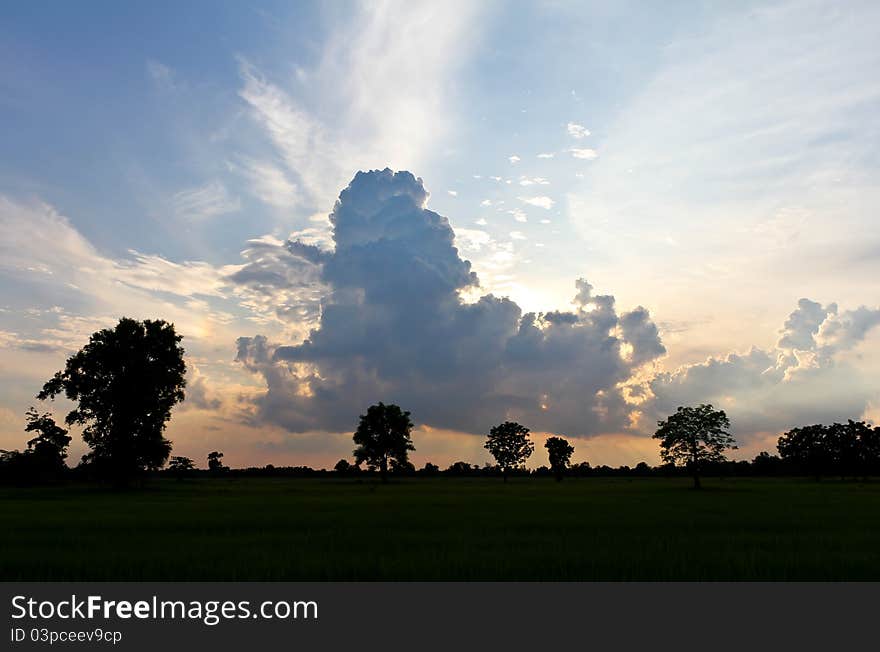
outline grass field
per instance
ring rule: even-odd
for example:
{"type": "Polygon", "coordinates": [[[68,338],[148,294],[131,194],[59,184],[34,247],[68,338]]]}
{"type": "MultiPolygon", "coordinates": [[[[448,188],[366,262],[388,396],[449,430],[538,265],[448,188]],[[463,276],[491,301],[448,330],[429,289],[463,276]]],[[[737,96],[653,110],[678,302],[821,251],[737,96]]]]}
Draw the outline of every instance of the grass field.
{"type": "Polygon", "coordinates": [[[515,478],[506,485],[494,478],[464,479],[409,479],[387,485],[349,480],[275,479],[157,480],[147,488],[120,493],[87,486],[0,490],[0,580],[395,580],[880,580],[880,482],[865,483],[787,479],[707,479],[704,491],[690,491],[688,479],[569,479],[560,484],[544,478],[515,478]]]}

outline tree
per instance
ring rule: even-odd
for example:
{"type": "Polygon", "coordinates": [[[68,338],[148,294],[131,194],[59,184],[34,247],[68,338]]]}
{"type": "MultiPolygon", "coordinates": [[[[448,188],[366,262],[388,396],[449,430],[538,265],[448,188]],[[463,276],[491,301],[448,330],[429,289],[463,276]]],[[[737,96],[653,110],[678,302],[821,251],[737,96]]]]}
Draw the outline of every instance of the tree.
{"type": "Polygon", "coordinates": [[[535,448],[529,437],[530,429],[515,422],[505,422],[491,428],[490,433],[484,446],[494,457],[498,466],[501,470],[504,481],[506,482],[509,470],[522,467],[535,448]]]}
{"type": "Polygon", "coordinates": [[[421,474],[429,476],[437,476],[440,472],[440,467],[430,462],[426,462],[424,466],[420,471],[421,474]]]}
{"type": "Polygon", "coordinates": [[[470,475],[476,471],[479,467],[473,466],[469,463],[462,461],[456,461],[447,468],[445,472],[450,475],[459,476],[470,475]]]}
{"type": "Polygon", "coordinates": [[[780,436],[777,442],[777,449],[783,461],[797,469],[807,472],[814,476],[817,481],[834,466],[834,457],[832,448],[829,443],[828,428],[820,424],[816,424],[797,428],[794,428],[780,436]]]}
{"type": "Polygon", "coordinates": [[[659,422],[654,438],[661,440],[661,457],[664,462],[672,464],[684,462],[693,478],[695,490],[700,488],[700,470],[705,463],[725,462],[724,450],[736,448],[735,441],[728,431],[731,423],[723,410],[714,410],[711,404],[703,404],[696,407],[679,407],[676,413],[659,422]]]}
{"type": "Polygon", "coordinates": [[[554,436],[548,438],[545,442],[551,469],[557,481],[561,481],[569,464],[571,456],[574,451],[574,447],[564,438],[554,436]]]}
{"type": "Polygon", "coordinates": [[[163,433],[174,405],[184,399],[185,375],[186,368],[180,343],[182,337],[176,333],[173,325],[161,320],[138,321],[123,317],[114,328],[97,331],[82,349],[67,360],[65,368],[46,383],[37,398],[41,400],[53,399],[61,393],[78,405],[66,416],[65,423],[84,425],[83,438],[92,450],[87,459],[92,462],[97,470],[121,484],[140,471],[162,467],[170,454],[171,442],[164,438],[163,433]]]}
{"type": "Polygon", "coordinates": [[[208,470],[213,473],[220,473],[228,469],[222,464],[223,453],[218,451],[211,451],[207,457],[208,470]]]}
{"type": "Polygon", "coordinates": [[[880,471],[880,426],[870,427],[865,424],[858,428],[859,447],[861,471],[864,478],[876,474],[880,471]]]}
{"type": "Polygon", "coordinates": [[[366,462],[370,469],[378,469],[383,482],[386,482],[389,464],[393,459],[396,468],[408,468],[408,452],[415,450],[411,440],[411,432],[413,425],[410,419],[410,412],[401,410],[397,405],[380,403],[368,407],[366,415],[361,415],[358,427],[353,436],[354,442],[357,446],[353,452],[356,463],[366,462]]]}
{"type": "Polygon", "coordinates": [[[170,458],[169,465],[169,471],[174,473],[179,480],[194,471],[195,467],[193,460],[191,458],[180,456],[175,456],[170,458]]]}
{"type": "Polygon", "coordinates": [[[346,459],[340,459],[333,468],[338,474],[342,475],[346,475],[350,470],[352,466],[346,459]]]}
{"type": "Polygon", "coordinates": [[[66,450],[72,440],[67,430],[57,425],[53,417],[48,413],[40,414],[34,407],[30,407],[26,414],[27,425],[24,431],[37,433],[36,437],[27,442],[28,450],[35,458],[39,468],[49,471],[61,471],[65,466],[66,450]]]}

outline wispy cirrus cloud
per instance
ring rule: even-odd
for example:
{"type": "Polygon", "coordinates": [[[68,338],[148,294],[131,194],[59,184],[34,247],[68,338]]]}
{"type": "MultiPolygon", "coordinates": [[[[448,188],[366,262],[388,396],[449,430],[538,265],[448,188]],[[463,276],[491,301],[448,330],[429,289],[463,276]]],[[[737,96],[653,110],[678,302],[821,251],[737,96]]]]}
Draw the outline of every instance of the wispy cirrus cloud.
{"type": "Polygon", "coordinates": [[[200,220],[240,210],[241,203],[238,197],[232,195],[221,181],[213,180],[204,185],[179,191],[172,198],[171,202],[174,213],[181,218],[187,219],[200,220]]]}

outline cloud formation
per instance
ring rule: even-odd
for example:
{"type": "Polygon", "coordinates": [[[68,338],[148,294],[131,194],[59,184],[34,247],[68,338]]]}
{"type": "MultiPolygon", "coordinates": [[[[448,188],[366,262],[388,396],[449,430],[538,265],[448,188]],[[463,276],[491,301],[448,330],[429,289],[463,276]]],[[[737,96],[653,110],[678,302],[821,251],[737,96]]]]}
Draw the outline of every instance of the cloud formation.
{"type": "Polygon", "coordinates": [[[428,426],[480,433],[504,418],[521,420],[535,429],[579,436],[625,429],[631,417],[621,386],[637,368],[666,352],[645,308],[618,315],[612,295],[597,295],[586,281],[578,281],[574,310],[523,314],[516,302],[489,294],[467,303],[462,296],[480,287],[469,262],[460,257],[448,219],[426,208],[428,195],[420,179],[407,172],[384,171],[359,172],[340,195],[331,216],[334,251],[289,242],[286,251],[297,260],[290,266],[311,269],[328,289],[322,300],[319,324],[298,344],[272,343],[264,335],[239,339],[237,360],[266,381],[267,391],[256,400],[256,419],[283,426],[291,431],[347,431],[367,404],[380,400],[398,402],[428,426]]]}
{"type": "Polygon", "coordinates": [[[842,355],[856,347],[880,321],[880,308],[865,307],[839,312],[836,303],[825,306],[804,298],[786,320],[775,348],[768,350],[754,347],[745,354],[731,353],[721,357],[712,357],[702,363],[684,366],[672,372],[657,374],[648,382],[653,399],[646,406],[654,418],[667,414],[680,405],[708,402],[725,409],[731,417],[735,434],[745,443],[762,434],[774,435],[795,426],[813,423],[840,421],[863,416],[876,396],[877,385],[866,378],[842,355]]]}

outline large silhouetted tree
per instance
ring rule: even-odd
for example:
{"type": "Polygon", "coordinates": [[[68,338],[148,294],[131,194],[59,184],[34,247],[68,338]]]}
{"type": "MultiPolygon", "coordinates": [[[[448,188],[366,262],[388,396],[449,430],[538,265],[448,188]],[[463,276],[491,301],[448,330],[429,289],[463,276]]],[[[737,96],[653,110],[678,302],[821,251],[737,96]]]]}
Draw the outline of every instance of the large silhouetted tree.
{"type": "Polygon", "coordinates": [[[66,417],[66,423],[84,425],[83,438],[92,450],[85,460],[92,462],[97,471],[121,484],[140,471],[159,468],[166,462],[171,449],[171,442],[164,438],[163,432],[174,405],[184,399],[185,373],[181,336],[176,333],[173,325],[161,320],[138,321],[123,317],[114,328],[97,331],[82,349],[67,360],[65,368],[45,384],[37,398],[42,400],[63,394],[77,405],[66,417]]]}
{"type": "Polygon", "coordinates": [[[836,472],[841,477],[861,475],[865,477],[880,470],[880,430],[862,421],[848,420],[845,424],[837,423],[826,425],[816,424],[792,429],[779,437],[777,445],[781,458],[791,467],[814,476],[818,481],[824,475],[836,472]]]}
{"type": "Polygon", "coordinates": [[[685,463],[693,478],[695,490],[700,488],[700,470],[705,463],[720,462],[725,460],[724,451],[731,448],[736,449],[735,441],[728,431],[731,423],[723,410],[714,410],[711,404],[703,404],[696,407],[679,407],[676,413],[659,422],[654,438],[661,440],[661,457],[665,463],[685,463]]]}
{"type": "Polygon", "coordinates": [[[548,438],[545,442],[551,469],[557,481],[561,481],[569,464],[571,456],[574,451],[574,447],[564,438],[554,436],[548,438]]]}
{"type": "Polygon", "coordinates": [[[491,428],[490,433],[484,446],[494,457],[498,466],[501,470],[504,481],[506,482],[509,470],[522,467],[535,448],[529,437],[530,429],[515,422],[505,422],[491,428]]]}
{"type": "Polygon", "coordinates": [[[812,475],[818,480],[832,469],[834,462],[834,455],[827,426],[816,424],[793,429],[780,436],[777,442],[777,448],[783,461],[796,468],[812,475]]]}
{"type": "Polygon", "coordinates": [[[354,458],[357,464],[365,462],[370,469],[378,469],[383,482],[387,481],[387,475],[390,461],[395,461],[395,468],[408,468],[408,452],[415,450],[411,440],[411,432],[413,425],[410,419],[410,412],[401,410],[397,405],[380,403],[368,407],[366,415],[361,415],[358,427],[352,439],[357,446],[354,451],[354,458]]]}

